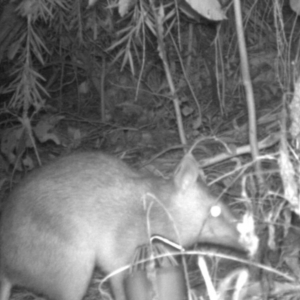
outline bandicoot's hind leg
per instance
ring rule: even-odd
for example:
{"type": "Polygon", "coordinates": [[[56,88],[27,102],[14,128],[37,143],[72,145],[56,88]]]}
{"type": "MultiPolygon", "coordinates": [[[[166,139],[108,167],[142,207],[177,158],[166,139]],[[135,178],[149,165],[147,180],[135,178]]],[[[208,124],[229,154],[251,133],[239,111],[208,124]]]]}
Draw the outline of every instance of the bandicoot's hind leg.
{"type": "Polygon", "coordinates": [[[13,284],[23,286],[34,292],[40,293],[54,300],[82,300],[86,292],[94,270],[95,264],[95,257],[94,253],[85,249],[86,248],[65,245],[63,249],[51,248],[49,245],[48,251],[36,253],[35,258],[23,252],[20,257],[15,257],[15,261],[20,262],[14,265],[13,263],[3,267],[4,268],[0,271],[4,273],[0,277],[0,300],[9,300],[10,291],[13,284]],[[11,281],[8,279],[5,272],[13,276],[11,281]]]}
{"type": "Polygon", "coordinates": [[[9,300],[12,286],[11,282],[7,280],[8,279],[3,276],[0,276],[0,300],[9,300]]]}
{"type": "Polygon", "coordinates": [[[94,269],[95,265],[94,260],[92,260],[88,257],[82,256],[78,256],[74,255],[74,257],[70,258],[65,264],[61,263],[62,272],[58,274],[57,278],[55,283],[50,285],[57,288],[57,291],[53,291],[50,293],[54,295],[54,300],[82,300],[86,293],[93,274],[94,269]]]}

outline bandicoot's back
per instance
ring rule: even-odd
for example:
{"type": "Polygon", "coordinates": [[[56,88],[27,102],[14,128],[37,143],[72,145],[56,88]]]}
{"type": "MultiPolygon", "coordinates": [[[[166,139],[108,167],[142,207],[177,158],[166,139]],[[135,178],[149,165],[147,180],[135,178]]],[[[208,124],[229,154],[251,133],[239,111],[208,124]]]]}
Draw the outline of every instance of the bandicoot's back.
{"type": "MultiPolygon", "coordinates": [[[[236,221],[226,206],[213,198],[204,184],[199,180],[197,164],[191,155],[186,155],[171,181],[156,177],[146,177],[131,169],[118,159],[99,153],[81,153],[62,158],[33,172],[22,181],[11,194],[3,208],[0,231],[0,300],[9,300],[11,286],[18,285],[23,286],[56,300],[81,300],[85,293],[95,267],[99,267],[106,272],[111,272],[130,263],[136,247],[149,242],[149,235],[156,234],[166,237],[187,247],[199,241],[228,245],[234,247],[242,247],[239,233],[236,228],[236,221]],[[212,205],[220,207],[223,212],[214,218],[210,213],[212,205]],[[146,226],[149,221],[151,233],[146,226]]],[[[123,279],[125,274],[121,273],[111,279],[113,293],[117,300],[124,300],[123,279]]]]}

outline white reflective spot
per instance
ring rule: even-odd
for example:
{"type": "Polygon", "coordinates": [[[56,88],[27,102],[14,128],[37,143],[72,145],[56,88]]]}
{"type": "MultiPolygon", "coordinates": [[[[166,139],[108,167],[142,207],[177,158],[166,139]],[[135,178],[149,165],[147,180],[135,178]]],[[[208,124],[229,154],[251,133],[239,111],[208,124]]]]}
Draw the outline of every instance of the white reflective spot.
{"type": "Polygon", "coordinates": [[[210,212],[213,217],[219,217],[221,213],[221,207],[219,205],[215,205],[211,207],[210,212]]]}

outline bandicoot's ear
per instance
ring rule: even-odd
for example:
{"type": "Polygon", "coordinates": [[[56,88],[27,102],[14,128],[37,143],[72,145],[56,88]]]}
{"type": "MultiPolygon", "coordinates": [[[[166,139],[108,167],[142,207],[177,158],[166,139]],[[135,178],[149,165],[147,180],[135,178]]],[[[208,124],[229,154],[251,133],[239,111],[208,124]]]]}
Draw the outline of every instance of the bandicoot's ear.
{"type": "Polygon", "coordinates": [[[181,190],[185,191],[196,183],[199,175],[198,164],[197,162],[192,155],[193,154],[187,153],[183,158],[176,170],[174,176],[174,181],[176,186],[181,190]]]}

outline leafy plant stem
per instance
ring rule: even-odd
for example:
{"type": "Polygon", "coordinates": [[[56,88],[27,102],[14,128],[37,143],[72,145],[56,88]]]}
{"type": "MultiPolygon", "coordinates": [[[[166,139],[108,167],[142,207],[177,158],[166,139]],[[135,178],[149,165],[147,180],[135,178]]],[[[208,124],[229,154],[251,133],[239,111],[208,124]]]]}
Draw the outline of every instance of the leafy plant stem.
{"type": "Polygon", "coordinates": [[[173,102],[176,115],[178,129],[180,140],[183,145],[186,145],[187,143],[184,131],[178,96],[176,94],[175,86],[171,75],[170,68],[168,64],[163,39],[163,27],[162,23],[163,15],[163,8],[161,5],[158,10],[155,8],[153,0],[150,0],[150,4],[155,20],[156,29],[158,45],[158,49],[160,57],[162,60],[165,73],[166,77],[171,93],[172,100],[173,102]]]}
{"type": "Polygon", "coordinates": [[[234,5],[236,26],[241,64],[241,69],[244,87],[245,87],[247,104],[248,109],[249,129],[249,139],[250,141],[252,158],[255,163],[255,168],[259,185],[259,186],[263,186],[263,181],[261,169],[261,164],[258,158],[259,152],[257,137],[256,117],[255,104],[252,84],[251,81],[249,71],[248,57],[247,56],[245,40],[243,29],[243,25],[241,13],[241,6],[239,0],[234,0],[234,5]]]}

